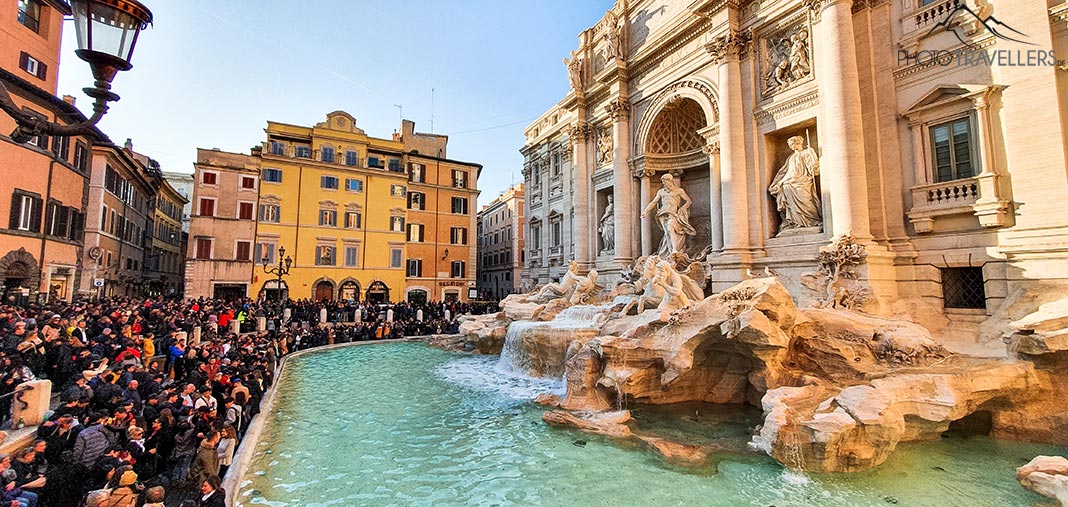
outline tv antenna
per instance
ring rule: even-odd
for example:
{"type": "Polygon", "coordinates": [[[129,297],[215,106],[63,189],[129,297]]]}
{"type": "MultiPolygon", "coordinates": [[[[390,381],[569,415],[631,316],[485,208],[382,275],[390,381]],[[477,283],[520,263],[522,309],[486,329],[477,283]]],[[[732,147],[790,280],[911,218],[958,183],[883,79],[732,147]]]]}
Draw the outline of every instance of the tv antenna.
{"type": "Polygon", "coordinates": [[[399,104],[393,104],[394,107],[398,108],[398,110],[399,122],[403,122],[403,106],[399,104]]]}

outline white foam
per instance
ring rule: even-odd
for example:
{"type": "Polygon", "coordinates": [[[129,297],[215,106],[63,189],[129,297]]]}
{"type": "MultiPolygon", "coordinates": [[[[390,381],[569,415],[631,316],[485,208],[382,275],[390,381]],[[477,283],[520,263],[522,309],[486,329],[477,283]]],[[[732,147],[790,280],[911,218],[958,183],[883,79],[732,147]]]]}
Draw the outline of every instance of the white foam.
{"type": "Polygon", "coordinates": [[[540,394],[546,393],[562,395],[567,390],[563,379],[535,378],[513,373],[500,371],[496,368],[497,356],[471,356],[456,359],[442,365],[435,370],[436,376],[450,383],[469,389],[486,393],[496,393],[505,397],[517,400],[528,401],[540,394]]]}

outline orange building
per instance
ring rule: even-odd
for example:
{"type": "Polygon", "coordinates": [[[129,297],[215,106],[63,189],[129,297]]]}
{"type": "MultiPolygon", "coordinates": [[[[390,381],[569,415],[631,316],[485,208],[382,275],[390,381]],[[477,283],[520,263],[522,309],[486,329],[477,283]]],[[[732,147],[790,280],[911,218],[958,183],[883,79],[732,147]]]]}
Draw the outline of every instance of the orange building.
{"type": "Polygon", "coordinates": [[[406,287],[405,299],[414,302],[429,300],[458,300],[467,301],[475,290],[477,257],[474,236],[476,230],[477,182],[482,168],[480,164],[456,161],[446,158],[447,136],[414,132],[414,122],[404,120],[399,137],[407,154],[408,179],[406,287]]]}
{"type": "MultiPolygon", "coordinates": [[[[15,120],[0,113],[0,160],[4,161],[3,176],[0,180],[0,215],[7,214],[6,220],[0,217],[0,290],[5,296],[42,301],[48,299],[70,300],[80,280],[79,261],[83,256],[84,204],[87,192],[92,143],[108,139],[97,131],[96,138],[39,135],[26,143],[15,143],[7,134],[16,128],[15,120]]],[[[63,16],[70,11],[63,2],[25,0],[5,1],[6,8],[0,9],[0,78],[16,105],[49,121],[67,123],[83,122],[86,118],[70,104],[55,97],[63,16]]]]}

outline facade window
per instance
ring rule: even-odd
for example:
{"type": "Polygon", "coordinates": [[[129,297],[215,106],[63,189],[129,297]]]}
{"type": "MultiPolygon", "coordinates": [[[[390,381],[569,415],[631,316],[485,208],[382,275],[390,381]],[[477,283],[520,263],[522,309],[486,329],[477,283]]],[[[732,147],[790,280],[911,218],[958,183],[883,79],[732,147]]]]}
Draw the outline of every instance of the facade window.
{"type": "Polygon", "coordinates": [[[261,204],[259,207],[259,220],[263,222],[278,223],[280,222],[280,205],[276,204],[261,204]]]}
{"type": "Polygon", "coordinates": [[[363,180],[354,178],[347,178],[346,180],[345,187],[347,191],[356,192],[363,192],[363,180]]]}
{"type": "Polygon", "coordinates": [[[349,228],[358,229],[362,227],[362,214],[357,211],[349,211],[345,213],[345,228],[349,228]]]}
{"type": "Polygon", "coordinates": [[[19,23],[30,29],[36,33],[40,33],[40,25],[41,5],[38,0],[17,0],[18,10],[17,18],[19,23]]]}
{"type": "Polygon", "coordinates": [[[335,163],[335,152],[334,148],[327,146],[323,146],[321,149],[321,161],[331,163],[335,163]]]}
{"type": "Polygon", "coordinates": [[[206,217],[211,217],[215,216],[215,200],[210,198],[201,198],[199,204],[199,215],[206,217]]]}
{"type": "Polygon", "coordinates": [[[390,190],[391,196],[395,198],[404,198],[406,195],[406,187],[402,185],[391,185],[390,190]]]}
{"type": "Polygon", "coordinates": [[[311,150],[310,146],[295,146],[295,156],[299,158],[311,158],[311,150]]]}
{"type": "Polygon", "coordinates": [[[407,233],[409,242],[424,242],[424,224],[408,224],[408,229],[407,233]]]}
{"type": "Polygon", "coordinates": [[[315,264],[322,266],[335,266],[335,247],[331,245],[319,245],[316,249],[316,255],[315,264]]]}
{"type": "Polygon", "coordinates": [[[251,255],[251,241],[239,241],[236,243],[235,254],[235,260],[240,261],[248,261],[252,260],[251,255]]]}
{"type": "Polygon", "coordinates": [[[451,278],[462,278],[466,277],[466,265],[464,261],[452,261],[451,266],[451,278]]]}
{"type": "Polygon", "coordinates": [[[967,117],[930,127],[933,162],[936,182],[943,182],[973,177],[977,174],[975,160],[973,131],[971,118],[967,117]]]}
{"type": "Polygon", "coordinates": [[[262,172],[262,177],[263,181],[276,183],[280,183],[282,180],[282,172],[280,169],[270,168],[264,168],[262,172]]]}
{"type": "Polygon", "coordinates": [[[532,248],[536,249],[540,248],[541,240],[541,226],[536,226],[531,228],[532,244],[532,248]]]}
{"type": "Polygon", "coordinates": [[[337,210],[320,210],[319,217],[319,226],[326,226],[335,227],[337,224],[337,210]]]}
{"type": "Polygon", "coordinates": [[[345,153],[345,164],[349,166],[358,166],[358,152],[351,150],[347,150],[345,153]]]}
{"type": "Polygon", "coordinates": [[[241,220],[253,220],[254,214],[254,203],[250,202],[239,202],[238,207],[238,218],[241,220]]]}
{"type": "Polygon", "coordinates": [[[404,217],[400,216],[390,216],[390,230],[394,232],[405,232],[404,223],[404,217]]]}
{"type": "Polygon", "coordinates": [[[424,193],[418,192],[409,192],[408,197],[408,209],[417,210],[425,210],[425,205],[426,197],[424,193]]]}
{"type": "Polygon", "coordinates": [[[410,168],[409,175],[409,181],[419,183],[425,183],[425,165],[420,163],[412,163],[410,168]]]}
{"type": "Polygon", "coordinates": [[[241,188],[243,189],[256,190],[256,178],[249,176],[241,176],[241,188]]]}
{"type": "Polygon", "coordinates": [[[338,189],[339,180],[336,176],[323,175],[321,178],[321,188],[326,189],[338,189]]]}
{"type": "Polygon", "coordinates": [[[26,72],[40,79],[45,79],[46,73],[47,65],[34,58],[25,52],[21,52],[20,57],[20,68],[26,72]]]}
{"type": "Polygon", "coordinates": [[[461,227],[451,227],[450,240],[451,244],[458,245],[466,245],[468,241],[468,232],[467,228],[461,227]]]}
{"type": "Polygon", "coordinates": [[[562,242],[562,224],[559,220],[551,224],[552,240],[552,246],[557,247],[561,246],[562,242]]]}
{"type": "Polygon", "coordinates": [[[460,170],[453,170],[452,174],[453,182],[453,188],[467,188],[467,172],[460,170]]]}
{"type": "Polygon", "coordinates": [[[368,167],[375,168],[381,168],[380,161],[379,157],[375,156],[368,155],[368,167]]]}
{"type": "Polygon", "coordinates": [[[73,164],[74,168],[83,173],[87,172],[89,161],[89,151],[87,145],[80,141],[76,142],[73,164]]]}
{"type": "Polygon", "coordinates": [[[275,141],[270,142],[269,150],[272,155],[276,155],[283,156],[285,155],[285,144],[281,142],[275,141]]]}
{"type": "Polygon", "coordinates": [[[390,252],[390,268],[401,268],[403,259],[403,250],[399,248],[392,248],[390,252]]]}
{"type": "Polygon", "coordinates": [[[406,276],[409,277],[416,277],[414,278],[422,277],[422,263],[421,259],[408,259],[407,262],[406,276]]]}
{"type": "Polygon", "coordinates": [[[258,261],[266,260],[268,264],[272,264],[276,262],[275,255],[275,243],[265,242],[260,242],[255,245],[255,253],[254,258],[258,261]]]}
{"type": "Polygon", "coordinates": [[[40,232],[41,215],[43,202],[40,198],[17,191],[13,194],[12,201],[12,206],[9,227],[12,229],[36,232],[40,232]]]}
{"type": "Polygon", "coordinates": [[[205,185],[218,185],[218,174],[213,172],[206,172],[202,172],[201,183],[205,185]]]}
{"type": "Polygon", "coordinates": [[[452,197],[452,213],[457,214],[468,214],[468,202],[467,198],[459,197],[452,197]]]}
{"type": "Polygon", "coordinates": [[[354,267],[358,266],[358,246],[345,246],[345,256],[344,265],[347,267],[354,267]]]}
{"type": "Polygon", "coordinates": [[[66,136],[54,136],[52,140],[52,149],[53,153],[57,159],[65,161],[69,158],[70,138],[66,136]]]}
{"type": "Polygon", "coordinates": [[[213,247],[213,239],[209,238],[196,238],[196,248],[195,253],[196,259],[203,259],[201,260],[211,259],[213,247]]]}
{"type": "Polygon", "coordinates": [[[963,267],[961,268],[947,268],[941,269],[944,307],[948,309],[986,309],[986,303],[984,281],[982,267],[963,267]]]}
{"type": "Polygon", "coordinates": [[[400,159],[394,158],[390,158],[388,161],[388,170],[392,172],[403,172],[400,159]]]}
{"type": "Polygon", "coordinates": [[[554,152],[551,159],[551,176],[555,178],[561,176],[562,170],[561,161],[561,157],[559,152],[554,152]]]}

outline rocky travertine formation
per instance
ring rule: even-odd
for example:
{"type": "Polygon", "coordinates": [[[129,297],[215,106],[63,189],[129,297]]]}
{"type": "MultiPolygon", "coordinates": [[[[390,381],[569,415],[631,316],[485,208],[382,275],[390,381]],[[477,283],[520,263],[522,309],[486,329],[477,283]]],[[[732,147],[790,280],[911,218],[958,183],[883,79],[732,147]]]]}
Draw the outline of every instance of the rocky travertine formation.
{"type": "Polygon", "coordinates": [[[1016,477],[1023,487],[1042,495],[1057,500],[1061,506],[1068,506],[1068,460],[1063,457],[1039,456],[1016,470],[1016,477]]]}
{"type": "Polygon", "coordinates": [[[1007,344],[1010,352],[1030,356],[1036,356],[1068,351],[1068,297],[1041,305],[1037,311],[1009,324],[1011,332],[1005,335],[1004,340],[1007,344]]]}

